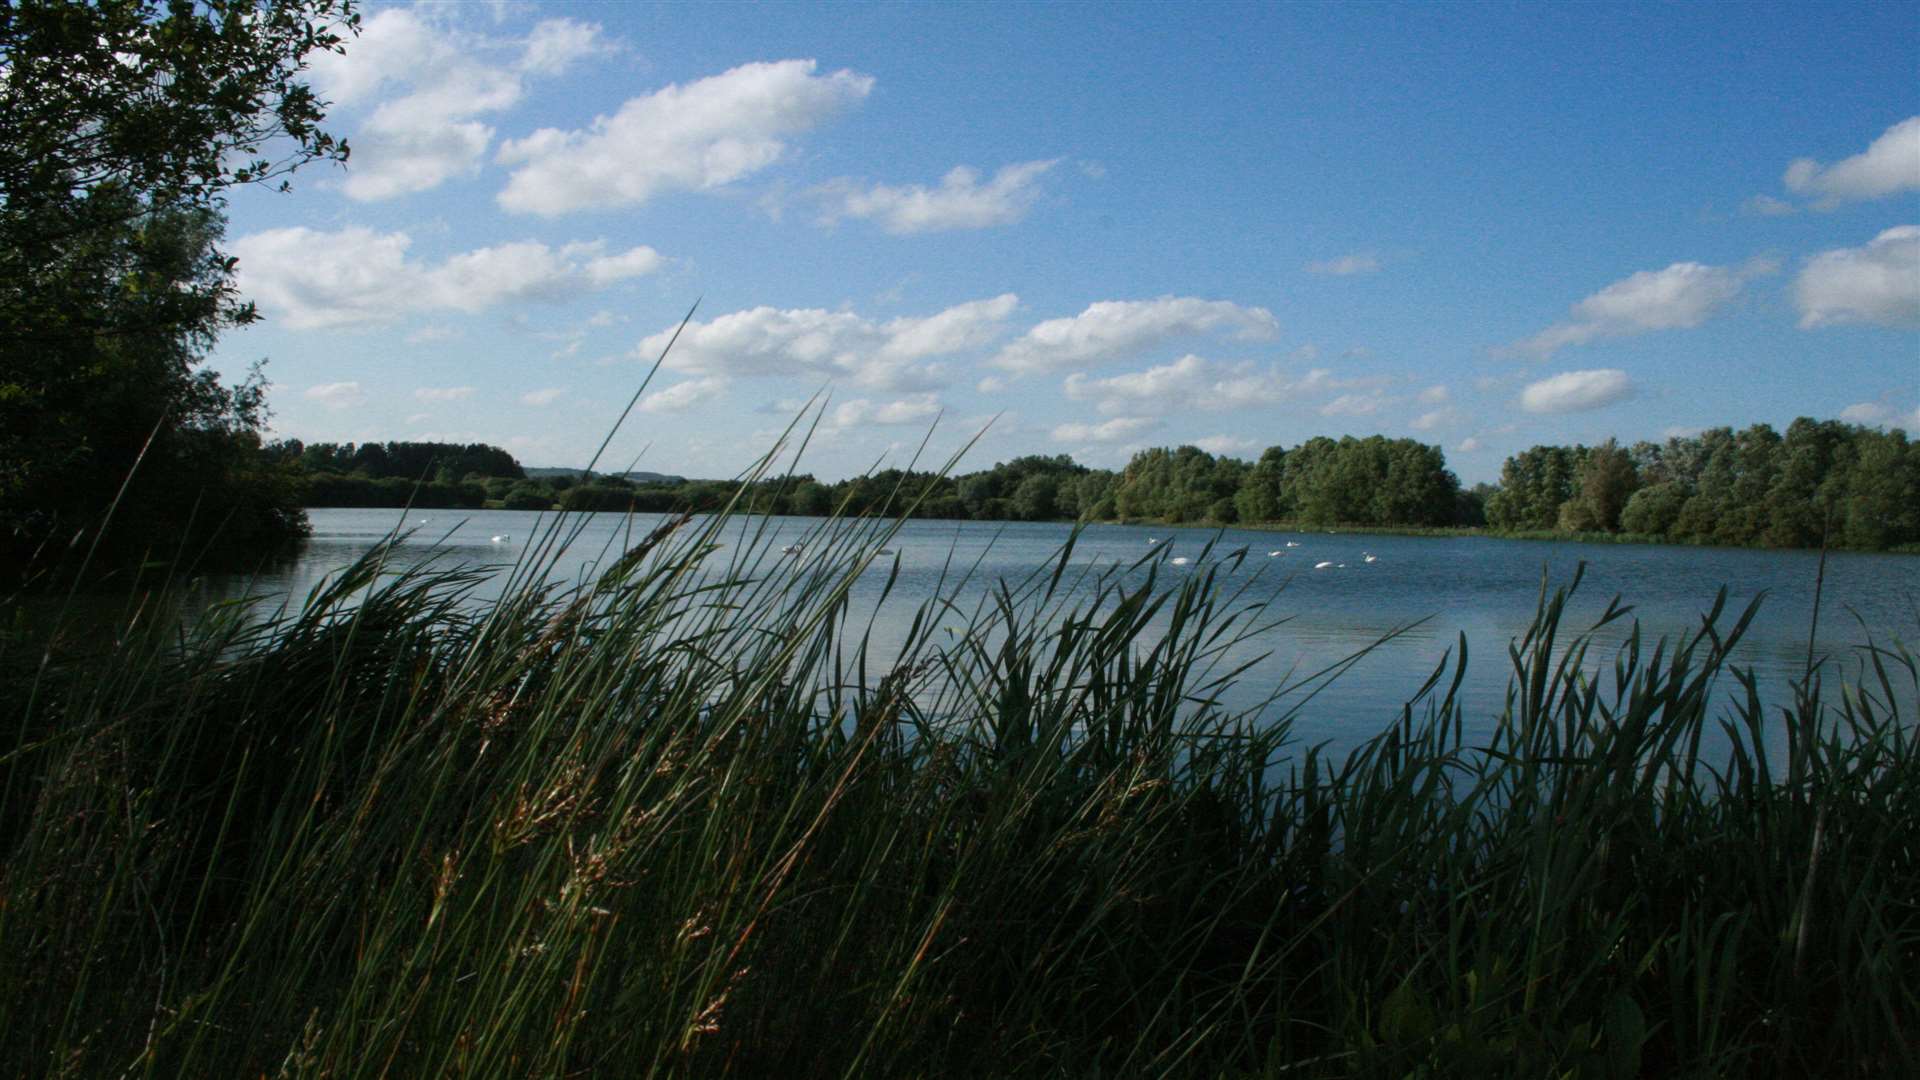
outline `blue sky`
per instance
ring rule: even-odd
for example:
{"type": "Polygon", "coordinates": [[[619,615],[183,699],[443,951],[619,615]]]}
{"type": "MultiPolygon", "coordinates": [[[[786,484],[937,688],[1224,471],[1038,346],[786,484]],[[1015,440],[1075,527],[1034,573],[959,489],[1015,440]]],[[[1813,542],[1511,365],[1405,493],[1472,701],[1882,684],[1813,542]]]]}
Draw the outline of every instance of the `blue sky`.
{"type": "Polygon", "coordinates": [[[700,308],[602,465],[726,477],[749,465],[817,391],[828,399],[802,468],[833,478],[908,458],[938,416],[933,446],[950,450],[997,417],[963,468],[1039,451],[1115,467],[1142,447],[1188,443],[1241,456],[1323,435],[1380,433],[1438,443],[1464,481],[1496,480],[1504,456],[1536,443],[1639,439],[1807,415],[1920,430],[1920,9],[1910,5],[696,5],[463,3],[367,7],[361,36],[310,74],[354,151],[348,167],[302,170],[291,194],[244,192],[232,199],[227,244],[265,321],[222,338],[213,363],[230,375],[265,357],[276,434],[311,440],[434,439],[499,443],[530,465],[584,465],[691,304],[700,308]]]}

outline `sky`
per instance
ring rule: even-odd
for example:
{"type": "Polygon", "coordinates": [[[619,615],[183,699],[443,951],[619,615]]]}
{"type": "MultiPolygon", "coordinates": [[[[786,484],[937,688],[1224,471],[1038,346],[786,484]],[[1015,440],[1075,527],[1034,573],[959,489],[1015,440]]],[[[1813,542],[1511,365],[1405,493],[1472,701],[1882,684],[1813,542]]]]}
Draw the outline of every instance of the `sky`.
{"type": "Polygon", "coordinates": [[[1117,468],[1141,448],[1187,444],[1244,458],[1321,435],[1408,437],[1439,445],[1464,483],[1497,480],[1504,457],[1535,444],[1648,439],[1811,416],[1920,431],[1920,6],[1908,4],[815,4],[445,3],[365,6],[359,36],[308,73],[351,160],[301,169],[289,194],[249,189],[231,198],[226,246],[263,321],[222,337],[210,362],[231,379],[265,359],[274,436],[316,441],[437,440],[505,445],[526,465],[584,466],[638,392],[599,467],[728,478],[751,466],[813,402],[802,469],[827,479],[944,457],[976,437],[962,471],[1036,452],[1117,468]]]}

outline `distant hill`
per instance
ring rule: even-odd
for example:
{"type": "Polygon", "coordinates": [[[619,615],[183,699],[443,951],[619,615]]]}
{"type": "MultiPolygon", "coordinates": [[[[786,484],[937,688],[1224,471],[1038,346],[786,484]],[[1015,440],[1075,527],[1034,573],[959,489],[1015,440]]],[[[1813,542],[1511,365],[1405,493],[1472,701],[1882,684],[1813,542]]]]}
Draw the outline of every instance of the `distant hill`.
{"type": "MultiPolygon", "coordinates": [[[[593,473],[594,477],[622,476],[629,481],[638,484],[677,484],[685,482],[685,477],[648,471],[630,471],[623,474],[603,473],[593,473]]],[[[577,467],[524,467],[525,474],[530,478],[545,478],[559,476],[579,477],[584,470],[577,467]]]]}

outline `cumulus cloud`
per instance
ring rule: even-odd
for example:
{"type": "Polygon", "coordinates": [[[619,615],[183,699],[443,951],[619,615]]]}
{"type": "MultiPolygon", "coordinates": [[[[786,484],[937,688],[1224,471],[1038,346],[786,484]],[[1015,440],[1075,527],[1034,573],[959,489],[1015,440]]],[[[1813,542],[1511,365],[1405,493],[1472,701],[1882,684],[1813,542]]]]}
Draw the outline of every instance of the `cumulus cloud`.
{"type": "Polygon", "coordinates": [[[1118,417],[1096,424],[1076,422],[1063,423],[1053,428],[1050,435],[1057,441],[1108,443],[1122,441],[1156,427],[1159,421],[1149,417],[1118,417]]]}
{"type": "Polygon", "coordinates": [[[1422,390],[1418,396],[1419,403],[1428,404],[1443,404],[1450,400],[1450,392],[1448,387],[1444,385],[1435,385],[1422,390]]]}
{"type": "Polygon", "coordinates": [[[1229,455],[1248,454],[1263,448],[1261,443],[1255,439],[1221,434],[1195,439],[1191,444],[1214,455],[1229,455]]]}
{"type": "Polygon", "coordinates": [[[1807,329],[1836,324],[1863,323],[1895,328],[1920,327],[1920,226],[1907,225],[1886,229],[1864,247],[1829,250],[1809,259],[1794,284],[1795,301],[1801,315],[1798,326],[1807,329]]]}
{"type": "Polygon", "coordinates": [[[1305,269],[1311,273],[1329,276],[1348,276],[1373,273],[1381,269],[1382,264],[1378,255],[1368,252],[1360,252],[1340,256],[1327,260],[1307,263],[1305,269]]]}
{"type": "Polygon", "coordinates": [[[365,395],[359,382],[355,381],[343,381],[312,386],[304,391],[303,395],[306,399],[316,401],[328,408],[338,410],[354,407],[364,403],[365,395]]]}
{"type": "Polygon", "coordinates": [[[477,389],[471,386],[458,386],[456,387],[422,387],[414,390],[413,395],[416,399],[425,402],[445,402],[472,399],[477,389]]]}
{"type": "Polygon", "coordinates": [[[1905,412],[1884,402],[1864,402],[1851,405],[1841,410],[1838,418],[1851,423],[1879,427],[1899,427],[1920,431],[1920,407],[1905,412]]]}
{"type": "Polygon", "coordinates": [[[1388,402],[1379,393],[1365,393],[1363,394],[1349,394],[1338,396],[1321,407],[1319,411],[1323,416],[1357,416],[1372,415],[1388,402]]]}
{"type": "Polygon", "coordinates": [[[937,187],[877,185],[863,189],[843,180],[823,187],[818,192],[830,201],[822,218],[825,224],[843,218],[876,219],[888,233],[902,235],[963,229],[978,229],[1014,223],[1025,217],[1039,196],[1039,179],[1058,164],[1059,158],[1007,165],[998,170],[991,181],[982,183],[979,171],[964,165],[950,170],[937,187]]]}
{"type": "Polygon", "coordinates": [[[542,388],[522,394],[519,399],[524,404],[535,407],[543,407],[551,405],[565,393],[565,388],[542,388]]]}
{"type": "Polygon", "coordinates": [[[714,399],[725,393],[730,381],[720,375],[681,381],[664,389],[647,394],[638,405],[640,411],[655,414],[666,414],[682,412],[701,402],[714,399]]]}
{"type": "Polygon", "coordinates": [[[1423,413],[1410,422],[1410,427],[1415,430],[1426,431],[1458,425],[1464,418],[1460,412],[1451,408],[1442,408],[1423,413]]]}
{"type": "Polygon", "coordinates": [[[242,237],[234,243],[240,289],[294,329],[336,328],[390,322],[411,314],[436,311],[477,312],[508,302],[532,299],[560,300],[656,269],[666,261],[648,246],[608,254],[601,242],[571,244],[555,249],[534,241],[513,242],[454,255],[436,264],[408,257],[411,238],[404,232],[380,233],[358,226],[327,232],[301,227],[270,230],[242,237]]]}
{"type": "Polygon", "coordinates": [[[1267,309],[1188,297],[1164,296],[1150,301],[1098,301],[1076,316],[1043,321],[1001,350],[990,362],[997,367],[1023,374],[1099,365],[1130,356],[1176,337],[1225,331],[1247,340],[1266,338],[1277,332],[1278,323],[1267,309]]]}
{"type": "Polygon", "coordinates": [[[1515,344],[1511,351],[1543,360],[1565,346],[1584,344],[1599,338],[1632,335],[1656,330],[1687,329],[1699,326],[1738,296],[1747,280],[1778,269],[1772,262],[1757,260],[1739,267],[1718,267],[1683,261],[1656,271],[1640,271],[1589,296],[1572,306],[1569,318],[1515,344]]]}
{"type": "Polygon", "coordinates": [[[637,206],[665,192],[714,189],[774,165],[788,150],[787,138],[815,127],[836,112],[867,97],[874,79],[845,70],[818,77],[814,60],[749,63],[710,77],[627,100],[614,115],[597,117],[589,128],[569,131],[547,128],[502,146],[497,161],[517,166],[497,200],[507,211],[552,216],[578,210],[637,206]]]}
{"type": "Polygon", "coordinates": [[[493,138],[494,129],[476,117],[508,109],[521,101],[528,77],[560,75],[576,60],[604,50],[598,26],[561,17],[540,22],[524,42],[501,40],[425,16],[422,8],[389,8],[364,21],[359,35],[344,54],[320,54],[312,63],[311,74],[320,95],[341,110],[370,103],[384,92],[399,91],[399,95],[380,102],[351,135],[353,154],[342,189],[349,197],[368,202],[435,188],[452,177],[477,168],[493,138]]]}
{"type": "Polygon", "coordinates": [[[976,384],[976,391],[983,394],[992,394],[1004,391],[1007,386],[1006,380],[996,376],[987,376],[980,379],[976,384]]]}
{"type": "Polygon", "coordinates": [[[1521,405],[1526,412],[1540,414],[1555,414],[1592,410],[1626,399],[1634,393],[1634,387],[1626,373],[1617,369],[1594,369],[1567,372],[1531,383],[1521,392],[1521,405]]]}
{"type": "Polygon", "coordinates": [[[1844,202],[1868,200],[1920,189],[1920,116],[1914,116],[1891,126],[1861,153],[1825,167],[1811,158],[1799,158],[1788,165],[1782,181],[1791,192],[1814,199],[1816,208],[1829,209],[1844,202]]]}
{"type": "Polygon", "coordinates": [[[1456,452],[1465,453],[1473,453],[1482,449],[1483,443],[1479,438],[1470,436],[1458,443],[1455,448],[1456,452]]]}
{"type": "MultiPolygon", "coordinates": [[[[803,375],[820,378],[850,378],[855,384],[877,389],[927,390],[942,382],[938,367],[923,361],[988,344],[1019,304],[1014,293],[961,304],[926,317],[903,317],[880,323],[847,311],[758,307],[688,324],[664,362],[669,369],[692,374],[719,374],[738,377],[803,375]]],[[[657,356],[673,336],[674,328],[665,328],[639,342],[634,355],[645,358],[657,356]]]]}
{"type": "Polygon", "coordinates": [[[1798,212],[1798,208],[1791,203],[1765,194],[1756,194],[1742,204],[1742,211],[1751,215],[1772,217],[1792,215],[1798,212]]]}
{"type": "Polygon", "coordinates": [[[1093,378],[1077,371],[1064,379],[1063,391],[1070,400],[1095,402],[1101,413],[1166,413],[1188,411],[1224,411],[1301,401],[1339,390],[1369,386],[1373,380],[1336,379],[1328,369],[1314,369],[1295,379],[1271,367],[1261,367],[1249,362],[1218,363],[1189,354],[1171,363],[1106,378],[1093,378]]]}
{"type": "Polygon", "coordinates": [[[831,413],[827,426],[842,430],[868,425],[928,424],[941,413],[942,405],[934,393],[923,393],[903,399],[881,402],[864,399],[855,399],[836,406],[831,413]]]}

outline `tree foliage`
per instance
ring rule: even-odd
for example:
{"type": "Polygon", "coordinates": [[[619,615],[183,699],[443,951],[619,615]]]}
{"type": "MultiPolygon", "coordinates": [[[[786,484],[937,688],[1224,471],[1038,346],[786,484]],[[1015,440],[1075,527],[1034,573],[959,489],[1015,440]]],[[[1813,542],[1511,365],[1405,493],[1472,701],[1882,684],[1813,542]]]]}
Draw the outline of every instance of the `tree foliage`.
{"type": "Polygon", "coordinates": [[[220,251],[225,193],[238,186],[280,180],[306,162],[345,159],[347,147],[319,128],[324,108],[301,78],[306,58],[338,48],[357,20],[347,0],[98,0],[16,0],[0,5],[0,567],[17,568],[97,526],[114,499],[139,526],[108,535],[108,554],[140,555],[183,545],[197,547],[216,528],[241,545],[294,531],[300,523],[286,475],[265,467],[257,451],[263,388],[258,376],[230,389],[199,368],[219,331],[257,317],[233,287],[234,262],[220,251]],[[117,495],[138,462],[139,483],[117,495]]]}
{"type": "Polygon", "coordinates": [[[1610,440],[1598,447],[1537,446],[1506,460],[1501,489],[1487,501],[1488,524],[1505,530],[1622,531],[1686,543],[1778,547],[1837,546],[1876,549],[1920,542],[1920,447],[1902,429],[1886,430],[1800,417],[1782,435],[1764,423],[1740,431],[1723,426],[1658,444],[1643,442],[1623,451],[1610,440]]]}

